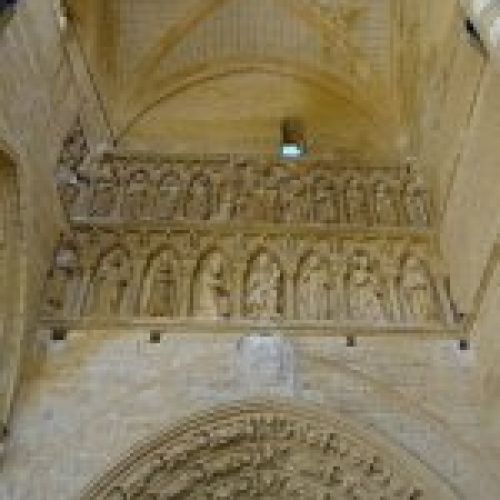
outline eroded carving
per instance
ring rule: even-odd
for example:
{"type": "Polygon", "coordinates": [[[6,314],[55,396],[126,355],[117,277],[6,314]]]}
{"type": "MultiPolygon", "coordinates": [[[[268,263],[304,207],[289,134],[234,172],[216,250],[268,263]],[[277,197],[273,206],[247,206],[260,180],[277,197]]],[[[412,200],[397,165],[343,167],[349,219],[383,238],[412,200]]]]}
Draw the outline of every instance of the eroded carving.
{"type": "Polygon", "coordinates": [[[298,318],[312,320],[326,320],[330,318],[331,306],[331,281],[329,275],[328,265],[316,253],[312,253],[301,264],[297,282],[296,298],[298,306],[298,318]]]}
{"type": "Polygon", "coordinates": [[[73,306],[76,281],[81,278],[81,268],[78,256],[72,244],[68,242],[63,241],[57,249],[54,261],[54,265],[50,271],[47,280],[45,294],[45,302],[44,307],[45,313],[51,316],[56,315],[63,315],[67,312],[66,308],[70,308],[73,306]]]}
{"type": "Polygon", "coordinates": [[[254,498],[312,500],[342,498],[421,500],[438,498],[448,500],[455,498],[454,494],[429,471],[402,451],[396,451],[337,417],[332,417],[318,409],[295,408],[284,404],[262,402],[236,406],[194,418],[153,440],[107,474],[82,496],[82,500],[157,499],[214,499],[225,500],[254,498]]]}
{"type": "Polygon", "coordinates": [[[367,217],[366,195],[363,184],[356,178],[354,177],[347,180],[345,191],[345,201],[346,221],[351,224],[366,224],[367,217]]]}
{"type": "Polygon", "coordinates": [[[93,218],[113,217],[127,222],[148,219],[163,221],[222,221],[262,223],[322,224],[329,226],[340,224],[352,224],[358,226],[396,226],[427,227],[429,223],[429,196],[418,171],[413,167],[409,175],[403,168],[372,168],[370,176],[374,181],[367,181],[365,174],[331,160],[304,162],[303,168],[298,169],[272,158],[252,158],[210,157],[167,156],[151,158],[145,155],[115,156],[107,153],[102,159],[89,166],[84,174],[75,172],[72,161],[61,165],[61,198],[70,209],[80,193],[86,193],[84,198],[89,200],[86,213],[70,213],[74,216],[93,218]]]}
{"type": "Polygon", "coordinates": [[[194,315],[203,318],[216,318],[229,317],[231,310],[231,299],[229,287],[228,273],[226,269],[227,265],[223,257],[219,252],[215,251],[205,256],[199,264],[195,285],[193,301],[194,303],[194,315]]]}
{"type": "Polygon", "coordinates": [[[411,321],[429,321],[437,319],[437,314],[436,303],[433,297],[434,293],[428,272],[421,260],[414,256],[409,256],[404,263],[401,276],[401,291],[405,318],[411,321]]]}
{"type": "Polygon", "coordinates": [[[247,316],[254,319],[275,319],[281,316],[283,310],[282,306],[283,300],[283,276],[279,265],[269,253],[261,250],[249,264],[246,285],[245,303],[247,316]]]}
{"type": "Polygon", "coordinates": [[[208,231],[179,230],[166,233],[154,231],[139,235],[133,232],[86,231],[82,229],[73,235],[75,254],[85,255],[85,262],[72,269],[60,265],[60,261],[55,258],[46,290],[47,301],[52,304],[44,310],[47,316],[64,318],[79,313],[72,305],[72,297],[87,296],[82,312],[83,316],[134,314],[140,317],[181,318],[191,316],[208,320],[245,318],[258,320],[319,321],[354,321],[374,325],[374,319],[412,324],[447,319],[440,313],[450,306],[443,301],[442,282],[431,273],[430,261],[433,257],[431,246],[415,243],[420,257],[408,258],[408,241],[396,239],[391,241],[381,239],[362,242],[359,237],[352,239],[329,237],[320,242],[310,235],[289,235],[269,234],[265,239],[243,232],[225,233],[216,238],[208,231]],[[126,250],[118,253],[124,257],[100,257],[119,244],[126,250]],[[129,299],[125,310],[117,305],[126,288],[129,299]],[[69,281],[75,290],[70,294],[65,291],[69,281]],[[132,279],[132,267],[137,278],[132,279]],[[87,275],[88,281],[78,277],[87,275]]]}
{"type": "Polygon", "coordinates": [[[385,319],[384,303],[385,297],[381,281],[377,275],[374,262],[370,260],[370,256],[365,251],[357,251],[350,260],[347,280],[348,282],[348,303],[349,315],[352,319],[359,320],[381,320],[385,319]]]}
{"type": "Polygon", "coordinates": [[[375,195],[374,212],[375,222],[380,225],[395,226],[398,224],[398,215],[396,207],[395,196],[391,188],[386,181],[380,180],[375,185],[375,195]]]}
{"type": "Polygon", "coordinates": [[[89,289],[86,306],[86,313],[90,315],[103,316],[115,316],[120,314],[122,306],[131,277],[131,267],[129,259],[125,252],[121,249],[117,248],[112,251],[103,257],[94,274],[89,289]]]}
{"type": "Polygon", "coordinates": [[[178,296],[177,291],[178,287],[175,267],[176,259],[172,251],[164,250],[155,258],[151,264],[148,277],[149,285],[146,308],[147,315],[154,317],[166,317],[170,318],[175,317],[179,314],[178,307],[178,296]]]}
{"type": "Polygon", "coordinates": [[[404,197],[406,213],[409,224],[418,227],[426,227],[429,223],[429,217],[427,197],[427,192],[422,177],[413,171],[412,175],[405,186],[404,197]]]}

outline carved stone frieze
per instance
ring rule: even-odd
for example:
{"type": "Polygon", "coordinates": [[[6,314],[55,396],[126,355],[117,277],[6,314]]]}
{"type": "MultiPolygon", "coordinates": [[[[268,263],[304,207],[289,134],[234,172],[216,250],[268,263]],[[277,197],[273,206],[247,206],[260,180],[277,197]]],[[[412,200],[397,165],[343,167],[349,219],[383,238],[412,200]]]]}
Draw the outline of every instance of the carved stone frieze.
{"type": "Polygon", "coordinates": [[[283,403],[256,402],[236,405],[195,417],[145,443],[88,489],[82,496],[81,500],[172,499],[301,499],[366,499],[415,500],[456,498],[449,488],[414,459],[341,419],[315,407],[302,408],[283,403]]]}
{"type": "Polygon", "coordinates": [[[420,176],[403,168],[379,168],[361,169],[354,166],[347,167],[337,160],[312,160],[302,162],[299,166],[270,158],[253,157],[211,156],[196,157],[182,156],[115,155],[107,154],[99,161],[91,165],[84,174],[75,175],[73,162],[66,162],[68,173],[60,175],[58,180],[63,202],[75,219],[80,221],[125,223],[170,222],[180,223],[201,222],[292,224],[333,226],[346,225],[365,227],[428,227],[430,222],[429,196],[420,176]]]}
{"type": "Polygon", "coordinates": [[[450,309],[443,292],[443,278],[438,274],[439,260],[427,238],[367,238],[357,235],[336,235],[292,234],[234,231],[229,227],[224,231],[173,229],[167,230],[118,230],[77,226],[70,242],[65,238],[57,251],[47,283],[45,317],[55,319],[102,318],[107,317],[224,320],[285,321],[311,323],[346,322],[387,325],[393,323],[447,325],[450,309]]]}
{"type": "Polygon", "coordinates": [[[450,307],[443,292],[443,279],[436,270],[441,266],[433,244],[429,196],[422,177],[414,166],[377,168],[359,166],[355,159],[311,158],[291,163],[272,157],[219,155],[163,155],[113,152],[104,154],[98,161],[82,164],[81,159],[62,161],[57,179],[63,192],[71,193],[69,210],[72,242],[62,241],[47,282],[45,316],[52,320],[117,319],[236,322],[277,325],[288,322],[305,325],[362,324],[376,328],[393,324],[450,326],[450,307]]]}

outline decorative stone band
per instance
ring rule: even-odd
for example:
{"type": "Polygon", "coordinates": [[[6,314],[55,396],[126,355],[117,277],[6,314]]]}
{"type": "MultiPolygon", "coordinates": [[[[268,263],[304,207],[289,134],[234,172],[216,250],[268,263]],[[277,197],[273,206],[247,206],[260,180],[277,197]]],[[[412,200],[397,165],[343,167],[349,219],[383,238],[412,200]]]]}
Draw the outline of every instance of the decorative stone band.
{"type": "Polygon", "coordinates": [[[66,141],[61,157],[56,180],[62,204],[73,223],[93,225],[112,224],[121,226],[134,223],[149,227],[168,224],[218,223],[231,224],[265,223],[289,228],[297,226],[336,228],[351,227],[426,229],[432,225],[431,200],[422,175],[411,165],[362,167],[357,161],[337,158],[308,158],[298,163],[290,163],[273,157],[228,155],[155,155],[144,153],[106,154],[98,161],[88,164],[82,160],[88,155],[88,146],[81,130],[76,128],[66,141]]]}
{"type": "Polygon", "coordinates": [[[61,242],[47,281],[43,315],[54,323],[83,319],[108,325],[123,321],[171,328],[186,323],[192,328],[228,325],[237,331],[265,327],[332,331],[341,325],[380,331],[391,327],[443,329],[456,326],[440,270],[440,262],[432,243],[425,238],[325,237],[304,234],[300,235],[235,232],[219,233],[209,231],[129,232],[74,231],[72,241],[61,242]]]}
{"type": "Polygon", "coordinates": [[[176,499],[208,498],[220,500],[262,498],[307,500],[349,498],[419,500],[430,499],[448,500],[457,498],[449,486],[411,455],[348,421],[320,407],[293,402],[257,401],[238,403],[195,416],[171,428],[140,444],[116,466],[107,472],[83,493],[79,500],[176,499]]]}

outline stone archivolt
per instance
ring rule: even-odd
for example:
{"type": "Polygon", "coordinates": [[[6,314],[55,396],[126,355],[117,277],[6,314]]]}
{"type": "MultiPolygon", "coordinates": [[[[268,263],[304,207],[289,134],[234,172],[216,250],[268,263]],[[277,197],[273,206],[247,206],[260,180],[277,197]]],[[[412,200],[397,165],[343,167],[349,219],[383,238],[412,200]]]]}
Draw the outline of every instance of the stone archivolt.
{"type": "Polygon", "coordinates": [[[73,194],[76,180],[78,193],[68,210],[73,233],[60,244],[47,284],[45,316],[57,320],[85,318],[139,318],[225,320],[247,320],[271,323],[286,321],[307,324],[350,322],[374,326],[392,324],[449,326],[450,307],[443,291],[443,279],[437,272],[439,261],[433,247],[428,194],[419,175],[412,168],[361,169],[341,167],[332,159],[289,164],[273,159],[214,156],[200,157],[182,156],[170,157],[142,155],[107,155],[97,163],[68,162],[72,175],[58,175],[62,193],[67,183],[73,194]]]}
{"type": "Polygon", "coordinates": [[[143,444],[117,466],[106,474],[83,494],[80,500],[171,499],[245,499],[249,498],[314,500],[321,499],[390,499],[415,500],[456,498],[447,486],[415,460],[337,417],[310,406],[306,409],[284,403],[250,402],[221,409],[191,419],[143,444]]]}

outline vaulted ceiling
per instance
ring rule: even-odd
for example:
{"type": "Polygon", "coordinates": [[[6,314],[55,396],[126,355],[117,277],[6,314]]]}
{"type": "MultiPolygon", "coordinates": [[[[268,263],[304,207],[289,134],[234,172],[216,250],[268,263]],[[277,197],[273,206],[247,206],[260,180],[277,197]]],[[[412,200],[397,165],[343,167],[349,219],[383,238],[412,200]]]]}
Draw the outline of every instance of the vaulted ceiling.
{"type": "Polygon", "coordinates": [[[307,129],[311,149],[319,153],[337,150],[357,150],[381,161],[398,156],[411,142],[410,131],[418,90],[421,41],[420,31],[424,1],[417,10],[412,0],[140,0],[73,0],[74,18],[92,70],[95,74],[121,144],[128,147],[172,151],[273,151],[279,138],[279,123],[286,116],[302,117],[307,129]]]}

